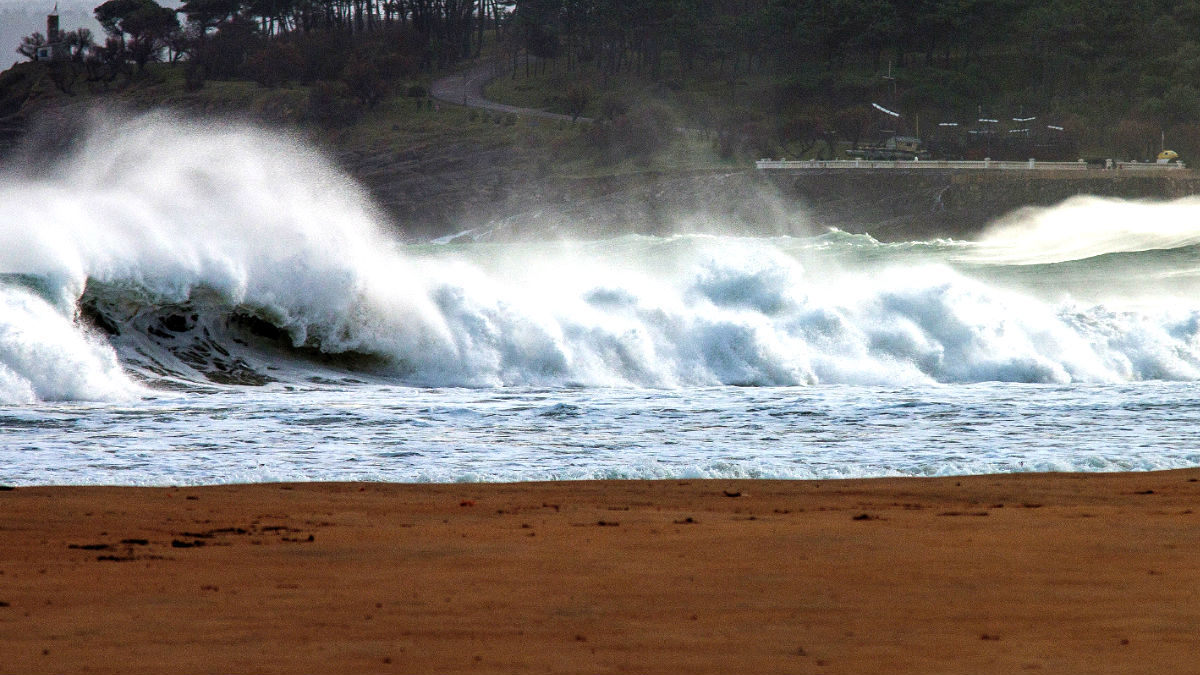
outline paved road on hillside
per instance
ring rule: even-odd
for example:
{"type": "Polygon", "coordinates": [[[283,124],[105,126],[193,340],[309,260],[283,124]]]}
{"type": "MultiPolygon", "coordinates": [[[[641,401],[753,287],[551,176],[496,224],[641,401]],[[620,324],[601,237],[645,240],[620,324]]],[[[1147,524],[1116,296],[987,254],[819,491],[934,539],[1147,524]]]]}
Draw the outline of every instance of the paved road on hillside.
{"type": "MultiPolygon", "coordinates": [[[[514,106],[487,100],[483,92],[487,83],[508,72],[497,62],[488,62],[473,67],[458,74],[440,78],[434,81],[431,87],[431,94],[433,98],[444,102],[471,107],[535,117],[546,119],[573,121],[571,116],[530,108],[514,106]]],[[[591,121],[590,118],[580,117],[576,121],[591,121]]]]}

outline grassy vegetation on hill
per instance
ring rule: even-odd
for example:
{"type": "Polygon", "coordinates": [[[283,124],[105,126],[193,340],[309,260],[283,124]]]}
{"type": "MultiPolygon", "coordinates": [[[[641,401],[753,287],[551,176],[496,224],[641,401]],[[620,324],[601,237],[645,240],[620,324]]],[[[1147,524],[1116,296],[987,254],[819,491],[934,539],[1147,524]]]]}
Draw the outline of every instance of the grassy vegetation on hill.
{"type": "MultiPolygon", "coordinates": [[[[670,120],[670,125],[692,140],[695,147],[702,147],[710,160],[744,164],[762,157],[829,157],[855,144],[823,132],[819,127],[788,129],[774,102],[779,80],[768,73],[744,73],[736,77],[718,77],[708,72],[663,68],[670,75],[655,77],[647,73],[628,73],[612,77],[593,64],[566,69],[563,63],[553,61],[543,64],[535,62],[527,69],[522,65],[490,83],[486,90],[488,99],[565,114],[578,113],[603,125],[619,125],[622,119],[649,110],[670,120]],[[587,103],[576,110],[572,105],[572,95],[579,96],[587,103]]],[[[868,140],[864,131],[858,141],[868,140]]]]}
{"type": "Polygon", "coordinates": [[[296,130],[318,145],[336,153],[420,152],[446,143],[465,144],[480,148],[509,147],[537,173],[580,176],[635,172],[745,166],[745,160],[722,159],[714,151],[711,139],[676,129],[677,115],[665,114],[614,132],[610,125],[525,118],[514,114],[465,108],[430,99],[426,94],[434,75],[381,83],[386,92],[368,107],[343,96],[325,96],[323,84],[294,82],[268,87],[247,79],[208,79],[200,89],[188,87],[185,64],[149,63],[145,71],[103,87],[76,82],[69,94],[54,86],[46,65],[26,62],[0,74],[0,113],[0,126],[36,121],[40,111],[56,107],[105,105],[136,111],[165,108],[191,115],[239,118],[296,130]]]}
{"type": "MultiPolygon", "coordinates": [[[[104,98],[139,107],[164,104],[201,112],[243,113],[275,123],[301,126],[329,142],[386,142],[411,130],[416,143],[441,133],[519,149],[553,172],[637,171],[656,167],[741,165],[763,156],[832,157],[890,134],[919,135],[942,145],[945,156],[1008,152],[1024,159],[1031,147],[1090,158],[1146,159],[1165,142],[1188,158],[1200,157],[1200,2],[1090,0],[815,0],[801,4],[784,0],[516,0],[416,1],[411,2],[188,0],[175,12],[150,0],[111,0],[96,7],[107,41],[68,29],[66,58],[50,66],[30,65],[0,80],[0,130],[23,105],[104,98]],[[432,110],[425,95],[431,79],[475,60],[491,59],[511,68],[487,90],[500,101],[593,118],[583,125],[555,125],[462,111],[432,110]]],[[[20,48],[31,55],[46,38],[34,34],[20,48]]]]}

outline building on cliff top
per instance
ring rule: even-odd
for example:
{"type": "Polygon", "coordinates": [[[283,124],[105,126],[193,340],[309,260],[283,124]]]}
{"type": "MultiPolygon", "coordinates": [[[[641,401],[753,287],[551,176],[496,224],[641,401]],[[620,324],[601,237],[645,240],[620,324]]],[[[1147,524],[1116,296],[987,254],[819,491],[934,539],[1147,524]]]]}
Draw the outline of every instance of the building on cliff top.
{"type": "Polygon", "coordinates": [[[47,15],[47,22],[46,43],[38,48],[35,61],[54,61],[69,58],[69,48],[65,40],[65,35],[60,27],[60,19],[58,10],[57,2],[52,12],[47,15]]]}

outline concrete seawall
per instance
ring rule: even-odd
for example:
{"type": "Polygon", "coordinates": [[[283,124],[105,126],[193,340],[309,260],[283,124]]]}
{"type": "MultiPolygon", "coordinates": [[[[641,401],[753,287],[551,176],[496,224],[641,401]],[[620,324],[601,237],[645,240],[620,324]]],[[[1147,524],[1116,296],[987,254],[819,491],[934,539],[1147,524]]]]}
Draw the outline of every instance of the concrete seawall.
{"type": "Polygon", "coordinates": [[[1168,200],[1200,194],[1200,172],[1191,170],[1140,173],[1120,171],[996,171],[834,169],[817,171],[763,173],[762,179],[774,184],[785,196],[806,208],[817,223],[853,232],[867,232],[884,241],[937,237],[970,238],[996,219],[1025,206],[1050,206],[1080,194],[1136,200],[1168,200]]]}

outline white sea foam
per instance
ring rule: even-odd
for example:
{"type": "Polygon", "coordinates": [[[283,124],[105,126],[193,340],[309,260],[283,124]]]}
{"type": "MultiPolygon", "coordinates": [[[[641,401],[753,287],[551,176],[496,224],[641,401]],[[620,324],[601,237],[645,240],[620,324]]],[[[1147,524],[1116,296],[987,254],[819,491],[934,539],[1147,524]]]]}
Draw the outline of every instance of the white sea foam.
{"type": "Polygon", "coordinates": [[[113,398],[136,390],[108,348],[72,319],[88,283],[123,289],[123,319],[134,326],[157,307],[205,296],[207,312],[247,311],[280,327],[296,346],[375,355],[384,363],[379,374],[400,383],[439,386],[653,386],[856,384],[889,385],[999,381],[1054,383],[1200,379],[1200,304],[1189,298],[1154,311],[1026,292],[1019,283],[997,284],[985,273],[1015,262],[1074,260],[1104,253],[1191,245],[1200,240],[1200,229],[1184,226],[1200,202],[1156,205],[1079,201],[1029,215],[974,247],[935,245],[915,258],[912,247],[889,247],[863,237],[827,238],[810,247],[794,240],[691,236],[666,239],[634,237],[609,242],[402,247],[385,235],[365,193],[304,145],[247,127],[204,125],[156,115],[94,126],[76,153],[47,176],[0,180],[0,272],[9,278],[0,344],[0,401],[113,398]],[[1115,213],[1084,237],[1072,221],[1115,213]],[[1121,223],[1157,222],[1138,231],[1121,223]],[[955,267],[967,256],[975,266],[955,267]]]}
{"type": "Polygon", "coordinates": [[[1200,244],[1200,197],[1188,197],[1166,202],[1142,202],[1090,196],[1077,196],[1053,207],[1030,207],[1019,210],[995,223],[980,239],[981,245],[970,250],[970,258],[1008,264],[1044,264],[1092,258],[1106,254],[1171,249],[1200,244]]]}
{"type": "Polygon", "coordinates": [[[137,394],[141,389],[125,375],[112,350],[99,339],[81,330],[43,298],[25,288],[0,286],[0,403],[28,403],[38,400],[84,399],[103,400],[126,399],[137,394]]]}
{"type": "MultiPolygon", "coordinates": [[[[301,345],[313,337],[338,349],[338,337],[361,332],[359,304],[365,291],[386,291],[391,284],[406,281],[390,241],[380,235],[366,195],[319,156],[296,143],[245,127],[196,124],[154,114],[120,122],[94,124],[77,152],[46,177],[5,176],[0,182],[0,273],[36,279],[47,300],[68,320],[89,281],[120,286],[143,298],[146,306],[186,300],[198,289],[219,296],[230,307],[246,305],[263,310],[301,345]]],[[[68,387],[37,393],[55,398],[94,398],[95,388],[73,390],[68,387]]]]}

